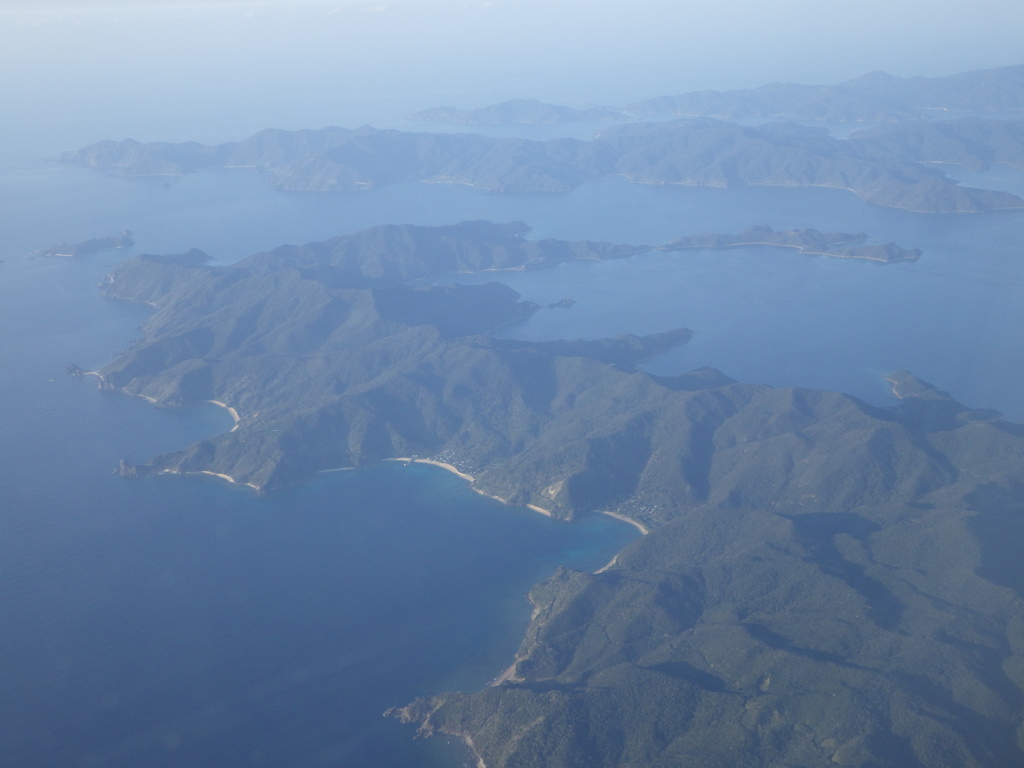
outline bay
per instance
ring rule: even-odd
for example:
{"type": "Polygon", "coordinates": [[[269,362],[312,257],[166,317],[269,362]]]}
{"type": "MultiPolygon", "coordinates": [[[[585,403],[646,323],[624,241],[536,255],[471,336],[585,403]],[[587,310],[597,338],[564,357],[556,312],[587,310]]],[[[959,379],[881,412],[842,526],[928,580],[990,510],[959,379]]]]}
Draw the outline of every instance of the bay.
{"type": "Polygon", "coordinates": [[[21,258],[31,249],[133,229],[138,251],[171,252],[200,246],[222,263],[287,242],[308,242],[382,223],[442,224],[465,219],[526,220],[536,236],[657,244],[694,231],[736,231],[752,224],[867,232],[874,243],[889,240],[925,250],[920,262],[890,265],[809,256],[773,249],[646,254],[606,263],[569,263],[541,271],[457,277],[465,281],[502,280],[541,305],[571,296],[572,309],[545,309],[507,335],[537,339],[655,332],[682,325],[696,329],[693,342],[647,365],[661,374],[712,364],[739,379],[775,385],[821,386],[888,403],[884,373],[906,367],[975,406],[997,407],[1020,419],[1022,353],[1014,331],[1021,326],[1023,216],[1016,213],[939,217],[876,208],[833,190],[747,188],[724,190],[634,185],[615,179],[589,184],[563,196],[489,195],[463,187],[411,184],[352,194],[317,196],[276,194],[253,172],[205,173],[170,179],[119,179],[46,161],[9,162],[0,178],[0,200],[12,214],[0,223],[0,431],[0,662],[7,685],[0,696],[2,762],[12,765],[454,765],[465,759],[456,745],[411,740],[411,730],[380,716],[384,709],[444,689],[481,687],[510,661],[528,616],[527,590],[559,565],[593,570],[633,537],[632,529],[602,518],[570,526],[481,498],[442,470],[391,465],[323,476],[313,483],[263,500],[211,479],[151,478],[131,482],[110,473],[120,457],[135,462],[231,426],[223,410],[208,406],[170,410],[95,389],[62,373],[65,364],[98,367],[129,345],[149,310],[100,300],[94,286],[127,253],[111,252],[80,260],[21,258]]]}
{"type": "MultiPolygon", "coordinates": [[[[936,45],[926,34],[918,50],[871,41],[822,58],[801,51],[754,77],[749,58],[712,35],[705,46],[651,46],[647,30],[631,44],[598,45],[584,33],[586,56],[520,55],[525,37],[496,26],[516,47],[489,51],[469,69],[460,44],[447,69],[437,65],[434,37],[408,50],[372,23],[283,27],[278,17],[240,18],[233,8],[213,27],[162,5],[154,21],[103,8],[110,25],[85,19],[5,26],[11,76],[2,82],[7,131],[0,155],[0,378],[0,764],[7,766],[455,766],[468,759],[455,745],[411,740],[410,729],[380,716],[384,708],[448,688],[478,689],[510,661],[528,615],[527,589],[558,566],[595,569],[634,536],[633,528],[600,518],[569,526],[481,498],[441,470],[390,465],[331,475],[266,499],[209,479],[156,477],[130,481],[111,474],[119,458],[137,461],[231,427],[225,412],[212,406],[162,410],[63,375],[65,364],[99,367],[129,345],[149,310],[100,300],[94,286],[127,253],[106,253],[84,260],[22,260],[32,249],[133,229],[138,251],[169,253],[199,246],[222,264],[280,244],[313,241],[383,223],[446,224],[465,219],[525,220],[537,236],[657,244],[694,231],[736,231],[752,224],[863,231],[927,251],[920,263],[882,267],[767,251],[647,255],[615,262],[499,276],[535,302],[578,299],[572,310],[544,310],[508,333],[524,338],[591,337],[687,325],[697,331],[693,343],[648,365],[661,373],[712,364],[739,378],[780,385],[827,386],[885,402],[884,372],[906,366],[970,402],[1020,414],[1020,216],[939,218],[875,209],[846,194],[824,190],[721,190],[634,186],[613,178],[558,196],[495,196],[460,187],[411,185],[326,197],[275,194],[260,175],[241,171],[130,181],[57,164],[58,152],[102,139],[236,141],[264,127],[305,128],[333,124],[423,129],[393,117],[446,102],[468,107],[531,94],[559,103],[612,103],[698,88],[759,85],[761,78],[838,81],[884,65],[905,74],[954,70],[949,51],[977,66],[1000,64],[1000,45],[936,45]],[[252,24],[272,28],[273,44],[238,45],[252,24]],[[280,48],[289,30],[303,50],[280,48]]],[[[473,128],[493,135],[586,136],[599,126],[473,128]]]]}
{"type": "MultiPolygon", "coordinates": [[[[63,375],[69,361],[95,368],[130,343],[150,310],[102,300],[94,287],[124,253],[112,252],[81,260],[19,258],[27,242],[47,244],[58,234],[46,214],[30,219],[27,208],[0,266],[0,435],[0,745],[0,764],[14,766],[255,765],[427,766],[461,764],[461,745],[412,740],[412,728],[382,717],[384,710],[445,689],[478,690],[510,663],[529,616],[528,589],[561,565],[593,571],[636,536],[631,527],[602,516],[573,526],[481,497],[439,468],[390,464],[357,472],[327,474],[302,487],[264,499],[212,479],[162,477],[128,480],[112,474],[119,458],[137,461],[231,427],[226,412],[211,405],[165,410],[122,395],[95,391],[91,380],[63,375]]],[[[118,198],[98,196],[96,187],[70,185],[112,206],[100,215],[116,216],[118,198]]],[[[54,193],[54,207],[74,211],[75,193],[54,193]]],[[[165,214],[180,223],[189,220],[186,206],[165,214]]]]}

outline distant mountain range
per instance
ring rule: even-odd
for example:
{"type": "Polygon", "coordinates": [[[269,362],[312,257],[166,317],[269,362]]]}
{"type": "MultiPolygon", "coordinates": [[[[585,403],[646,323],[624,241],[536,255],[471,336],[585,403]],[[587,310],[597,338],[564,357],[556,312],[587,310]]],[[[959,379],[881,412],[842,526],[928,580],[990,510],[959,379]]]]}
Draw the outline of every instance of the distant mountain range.
{"type": "MultiPolygon", "coordinates": [[[[561,570],[531,591],[534,614],[512,666],[492,688],[425,697],[390,712],[425,733],[462,736],[488,768],[871,766],[875,768],[1003,768],[1024,765],[1024,571],[1019,550],[1024,534],[1024,427],[962,403],[904,370],[888,377],[899,404],[881,408],[839,393],[741,383],[712,368],[666,377],[645,373],[640,362],[687,343],[695,332],[680,327],[645,336],[531,342],[498,338],[498,329],[544,310],[501,283],[444,284],[451,273],[543,268],[563,261],[623,258],[646,252],[755,246],[885,262],[917,259],[920,250],[870,242],[864,234],[752,227],[741,232],[693,234],[659,246],[526,239],[527,225],[476,221],[444,227],[386,226],[307,245],[278,247],[228,266],[210,266],[203,252],[136,256],[117,267],[104,283],[105,296],[154,307],[138,341],[97,373],[70,366],[69,373],[97,375],[101,386],[169,406],[210,400],[231,407],[236,429],[137,465],[121,464],[122,475],[207,473],[268,493],[306,480],[319,471],[412,457],[458,469],[483,493],[567,520],[604,511],[637,523],[645,533],[596,574],[561,570]]],[[[1024,108],[1024,67],[1012,67],[941,78],[897,78],[878,72],[838,86],[770,85],[748,91],[697,93],[629,105],[632,115],[697,114],[741,119],[860,120],[884,123],[845,139],[790,122],[748,126],[705,118],[613,126],[591,140],[540,141],[378,130],[267,131],[220,146],[105,141],[65,155],[63,160],[126,175],[171,174],[238,166],[258,169],[280,190],[337,192],[411,181],[465,184],[498,193],[564,192],[590,180],[616,175],[647,184],[820,186],[845,189],[874,204],[937,214],[1024,207],[1014,194],[960,187],[935,166],[945,162],[981,171],[998,162],[1024,169],[1024,120],[924,120],[934,110],[1007,112],[1024,108]]],[[[446,120],[555,122],[617,118],[619,110],[580,111],[520,100],[484,110],[435,112],[446,120]]]]}
{"type": "Polygon", "coordinates": [[[625,111],[641,116],[672,114],[683,116],[713,116],[731,119],[754,118],[880,122],[920,118],[936,112],[1009,112],[1024,111],[1024,64],[1007,67],[966,72],[944,77],[917,77],[903,78],[877,71],[837,85],[822,86],[774,83],[751,89],[721,92],[710,90],[644,100],[628,105],[625,111]]]}
{"type": "Polygon", "coordinates": [[[703,90],[672,96],[662,96],[635,102],[622,107],[597,107],[574,109],[532,100],[519,99],[467,111],[446,107],[425,110],[410,116],[416,120],[474,125],[528,123],[564,123],[635,119],[672,115],[684,117],[714,117],[723,119],[822,120],[837,122],[883,122],[919,119],[943,112],[990,113],[1024,112],[1024,65],[966,72],[944,77],[920,77],[903,78],[876,71],[837,85],[812,85],[773,83],[750,89],[727,91],[703,90]]]}
{"type": "Polygon", "coordinates": [[[504,193],[565,192],[590,180],[619,174],[637,183],[727,187],[750,185],[809,186],[847,189],[869,203],[919,212],[969,212],[1024,207],[1024,200],[1010,193],[962,187],[933,166],[934,162],[961,163],[980,168],[997,161],[1024,168],[1024,121],[992,123],[976,119],[887,125],[840,140],[821,130],[784,122],[751,127],[711,119],[620,125],[588,141],[569,139],[536,141],[465,134],[407,133],[393,130],[328,128],[315,131],[265,130],[244,141],[208,146],[192,142],[177,144],[104,141],[64,155],[62,160],[125,175],[181,174],[206,168],[249,167],[267,172],[273,186],[282,190],[329,192],[362,189],[409,181],[464,184],[488,191],[504,193]]]}
{"type": "MultiPolygon", "coordinates": [[[[1019,726],[1024,709],[1024,575],[1014,548],[1024,530],[1024,430],[989,411],[970,409],[905,371],[890,377],[901,404],[883,409],[837,393],[741,384],[710,368],[672,377],[649,376],[636,363],[689,340],[686,328],[643,337],[536,343],[494,339],[494,329],[540,310],[500,283],[466,286],[438,284],[446,272],[542,267],[571,258],[603,259],[633,255],[643,248],[592,242],[527,241],[525,225],[472,222],[446,227],[388,226],[305,246],[285,246],[224,267],[204,265],[202,253],[130,259],[113,272],[104,290],[109,297],[154,305],[140,341],[100,372],[102,385],[168,405],[214,399],[237,409],[238,429],[122,472],[211,472],[267,491],[300,481],[318,470],[420,455],[475,475],[475,488],[512,503],[533,505],[563,519],[611,510],[650,529],[599,574],[560,571],[530,593],[536,610],[513,667],[502,683],[478,693],[444,693],[394,711],[423,730],[466,736],[489,768],[651,765],[986,766],[1024,765],[1019,726]]],[[[705,235],[678,241],[674,247],[729,246],[747,238],[840,247],[857,236],[760,228],[737,235],[705,235]]]]}

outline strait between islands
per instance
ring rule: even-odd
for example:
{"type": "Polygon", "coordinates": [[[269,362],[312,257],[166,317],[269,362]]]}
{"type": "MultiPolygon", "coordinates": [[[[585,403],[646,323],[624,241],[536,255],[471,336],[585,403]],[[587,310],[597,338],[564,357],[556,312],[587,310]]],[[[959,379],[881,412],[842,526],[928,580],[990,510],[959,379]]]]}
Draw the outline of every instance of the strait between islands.
{"type": "MultiPolygon", "coordinates": [[[[460,472],[480,492],[568,519],[602,510],[628,518],[648,530],[597,574],[560,570],[529,593],[535,610],[513,665],[495,684],[477,692],[440,693],[392,711],[426,735],[442,732],[464,737],[488,768],[671,766],[999,766],[1024,764],[1024,577],[1015,544],[1024,533],[1024,429],[991,411],[972,409],[906,372],[891,377],[900,403],[883,409],[839,393],[743,384],[709,368],[667,378],[644,373],[637,363],[689,340],[686,328],[640,337],[534,343],[494,338],[495,329],[540,310],[500,283],[473,286],[437,285],[438,276],[455,272],[539,267],[569,258],[621,258],[645,249],[601,243],[525,240],[525,225],[471,222],[449,227],[382,227],[320,243],[279,248],[225,267],[205,266],[198,251],[178,257],[137,256],[118,267],[103,288],[107,296],[154,306],[140,341],[99,373],[102,386],[170,405],[209,399],[237,409],[237,429],[124,472],[210,472],[269,491],[330,468],[360,466],[401,457],[424,457],[460,472]]],[[[796,246],[802,236],[756,229],[741,236],[689,238],[674,247],[726,246],[756,240],[796,246]]],[[[814,234],[811,251],[847,248],[853,237],[814,234]]]]}

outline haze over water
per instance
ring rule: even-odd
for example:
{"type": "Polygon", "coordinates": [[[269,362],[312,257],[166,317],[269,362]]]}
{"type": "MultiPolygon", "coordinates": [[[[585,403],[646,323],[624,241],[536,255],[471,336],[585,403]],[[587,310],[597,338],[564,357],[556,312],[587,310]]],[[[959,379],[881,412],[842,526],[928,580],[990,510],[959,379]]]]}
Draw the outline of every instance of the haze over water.
{"type": "MultiPolygon", "coordinates": [[[[629,260],[499,276],[532,301],[578,300],[573,309],[543,311],[509,334],[534,339],[655,332],[682,325],[696,329],[695,341],[648,366],[657,373],[714,365],[742,381],[839,389],[878,403],[889,402],[882,375],[906,367],[975,407],[994,407],[1024,419],[1020,249],[1024,220],[1020,213],[956,217],[923,216],[870,207],[843,193],[817,190],[706,190],[642,187],[611,179],[559,196],[493,196],[458,187],[416,184],[328,197],[277,194],[251,172],[207,173],[170,180],[121,180],[55,163],[60,151],[105,138],[220,141],[240,139],[263,127],[402,126],[409,111],[442,104],[477,106],[523,95],[568,104],[616,103],[694,88],[754,86],[773,79],[831,83],[881,67],[906,76],[1010,64],[1012,19],[985,41],[976,33],[998,8],[986,4],[956,30],[936,12],[897,24],[823,57],[824,18],[805,16],[803,54],[793,33],[751,49],[756,13],[730,38],[727,20],[715,18],[710,43],[695,18],[657,23],[667,5],[650,2],[625,26],[605,4],[560,2],[550,18],[520,3],[463,6],[345,4],[307,7],[294,16],[269,6],[234,4],[210,13],[172,2],[158,10],[4,11],[1,98],[8,111],[0,157],[0,352],[0,678],[0,763],[13,766],[254,765],[420,766],[458,764],[461,756],[409,739],[409,730],[379,716],[384,708],[444,689],[479,687],[511,659],[529,611],[524,593],[557,566],[596,569],[634,536],[631,528],[600,518],[571,527],[474,496],[455,478],[430,468],[387,466],[330,476],[266,500],[210,480],[163,478],[128,481],[110,473],[120,458],[139,461],[231,426],[213,406],[166,411],[62,375],[66,363],[98,368],[130,343],[148,311],[100,300],[94,286],[124,254],[103,254],[85,261],[21,260],[31,249],[133,229],[137,252],[175,252],[199,246],[224,263],[285,242],[308,242],[382,223],[444,224],[465,219],[525,220],[537,236],[656,244],[699,231],[736,231],[751,224],[856,231],[926,251],[920,262],[885,266],[762,250],[637,256],[629,260]],[[573,15],[590,14],[581,34],[566,41],[573,15]]],[[[532,129],[533,135],[586,135],[597,126],[532,129]]],[[[1019,177],[999,170],[1000,184],[1020,184],[1019,177]]]]}

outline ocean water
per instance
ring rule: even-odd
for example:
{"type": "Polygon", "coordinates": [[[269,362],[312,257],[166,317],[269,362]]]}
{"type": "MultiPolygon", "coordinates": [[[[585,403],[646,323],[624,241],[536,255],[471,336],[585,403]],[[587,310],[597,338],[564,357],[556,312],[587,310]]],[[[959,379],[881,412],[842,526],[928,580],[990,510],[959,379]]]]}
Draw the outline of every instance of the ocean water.
{"type": "MultiPolygon", "coordinates": [[[[879,405],[894,402],[884,378],[893,371],[908,369],[971,406],[997,408],[1012,420],[1024,420],[1024,396],[1018,384],[1024,375],[1024,350],[1018,332],[1024,325],[1024,210],[970,215],[920,215],[863,204],[851,194],[836,190],[756,187],[724,190],[661,186],[646,187],[610,180],[582,188],[549,209],[534,231],[545,236],[578,237],[655,245],[698,232],[738,232],[750,225],[768,224],[777,229],[812,227],[824,232],[865,233],[871,243],[891,242],[924,251],[919,261],[890,264],[804,255],[788,249],[748,248],[713,251],[651,252],[616,261],[564,263],[544,270],[442,278],[470,283],[500,279],[542,307],[567,297],[577,302],[570,308],[543,309],[527,320],[501,330],[505,336],[534,340],[607,337],[625,333],[645,334],[686,326],[696,332],[691,342],[645,364],[652,373],[671,374],[711,365],[740,380],[779,386],[799,386],[844,391],[879,405]]],[[[1000,166],[987,178],[974,175],[972,183],[991,181],[993,188],[1023,188],[1024,174],[1000,166]]]]}
{"type": "MultiPolygon", "coordinates": [[[[136,462],[231,426],[223,411],[212,406],[162,410],[62,374],[65,364],[98,367],[129,345],[149,310],[102,300],[94,286],[126,253],[105,253],[81,260],[23,258],[31,249],[132,229],[140,252],[174,252],[199,246],[222,264],[283,243],[308,242],[382,223],[444,224],[467,219],[526,220],[535,236],[655,244],[700,231],[736,231],[754,224],[864,233],[925,251],[919,262],[890,265],[807,256],[776,249],[644,254],[619,261],[560,265],[543,271],[457,277],[465,281],[501,279],[538,304],[575,298],[571,309],[543,310],[505,333],[531,339],[649,333],[685,325],[696,330],[693,342],[646,364],[662,374],[711,364],[744,381],[837,389],[880,403],[891,401],[883,376],[906,367],[974,406],[997,408],[1024,419],[1024,353],[1017,330],[1024,326],[1024,213],[934,217],[876,208],[840,191],[760,188],[724,190],[632,185],[613,178],[561,195],[489,195],[463,187],[411,184],[351,194],[321,196],[278,194],[250,171],[204,173],[172,179],[118,179],[37,156],[8,159],[0,169],[0,382],[0,760],[4,766],[456,766],[467,759],[456,743],[413,741],[411,728],[380,716],[384,709],[443,690],[480,688],[511,660],[529,613],[525,593],[558,565],[595,570],[635,536],[632,528],[601,517],[570,526],[478,497],[453,475],[431,468],[390,465],[330,475],[270,498],[258,498],[212,479],[120,478],[111,472],[121,457],[136,462]]],[[[1018,183],[1012,173],[997,168],[1002,185],[1018,183]]]]}
{"type": "MultiPolygon", "coordinates": [[[[329,124],[429,130],[400,116],[443,103],[468,108],[531,95],[560,104],[614,104],[691,89],[753,87],[765,79],[834,83],[879,67],[908,76],[1011,63],[1019,46],[1013,35],[957,29],[955,41],[939,37],[897,25],[825,56],[755,29],[756,45],[736,44],[734,18],[715,35],[691,23],[680,46],[678,25],[658,25],[669,45],[652,45],[650,17],[637,12],[598,41],[574,14],[575,46],[564,47],[569,25],[529,23],[521,4],[481,4],[485,27],[464,26],[465,3],[442,17],[425,5],[397,27],[382,4],[352,4],[352,15],[311,7],[314,24],[228,5],[212,19],[175,3],[134,11],[119,3],[65,13],[48,4],[24,24],[4,15],[4,139],[0,146],[0,607],[0,766],[15,768],[260,767],[455,768],[469,759],[458,744],[412,739],[412,729],[380,714],[417,696],[484,685],[510,662],[529,614],[526,591],[559,565],[594,570],[635,537],[634,528],[603,517],[568,525],[482,498],[441,469],[389,465],[322,476],[303,486],[262,499],[211,478],[121,478],[111,472],[121,457],[135,462],[231,427],[225,412],[209,405],[163,410],[62,374],[67,363],[98,368],[130,344],[149,310],[101,300],[94,286],[126,254],[106,252],[84,260],[24,260],[33,248],[133,230],[138,252],[171,253],[198,246],[222,264],[280,244],[313,241],[383,223],[445,224],[467,219],[524,220],[537,236],[656,244],[699,231],[734,231],[753,224],[864,232],[926,251],[919,263],[883,266],[768,251],[645,255],[622,261],[499,276],[535,302],[577,299],[571,310],[545,310],[507,333],[536,339],[654,332],[685,324],[697,331],[692,343],[648,364],[660,373],[713,364],[739,379],[783,385],[826,386],[885,402],[884,372],[907,366],[975,406],[994,406],[1021,418],[1021,214],[938,218],[874,209],[843,193],[820,190],[699,190],[601,181],[558,196],[487,195],[462,187],[414,184],[334,196],[279,195],[252,171],[205,173],[171,179],[121,179],[56,163],[59,152],[103,139],[230,141],[267,127],[316,128],[329,124]]],[[[471,128],[492,135],[585,138],[606,125],[471,128]]],[[[1020,178],[998,168],[986,180],[1020,192],[1020,178]]],[[[798,24],[785,33],[810,40],[798,24]]]]}
{"type": "Polygon", "coordinates": [[[461,744],[413,740],[413,728],[381,716],[385,709],[446,689],[478,690],[510,663],[529,616],[528,589],[561,565],[593,571],[636,536],[634,528],[603,516],[571,525],[482,498],[453,475],[433,467],[387,464],[362,471],[326,474],[299,488],[262,499],[211,478],[122,478],[112,473],[121,457],[135,462],[231,427],[224,410],[210,406],[160,410],[139,399],[97,391],[90,379],[73,379],[62,371],[72,360],[90,369],[129,345],[149,310],[101,299],[95,285],[125,253],[106,253],[80,260],[23,258],[28,249],[132,226],[160,248],[231,241],[220,229],[235,205],[224,186],[204,187],[158,206],[131,184],[44,168],[5,176],[5,201],[15,216],[5,219],[0,284],[0,674],[0,765],[22,768],[81,766],[456,766],[466,760],[461,744]],[[224,204],[218,214],[204,210],[213,192],[224,204]]]}

